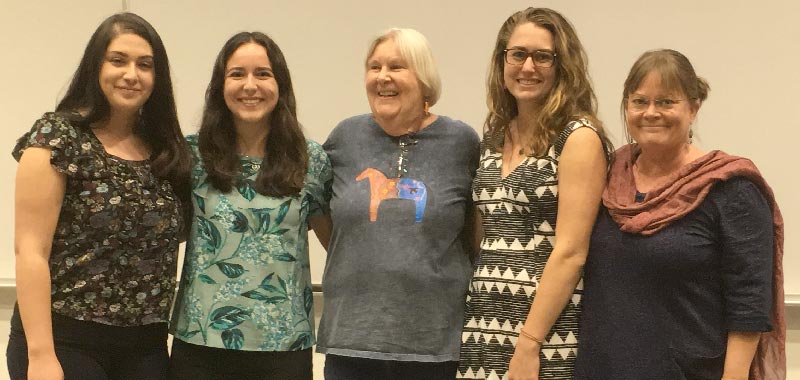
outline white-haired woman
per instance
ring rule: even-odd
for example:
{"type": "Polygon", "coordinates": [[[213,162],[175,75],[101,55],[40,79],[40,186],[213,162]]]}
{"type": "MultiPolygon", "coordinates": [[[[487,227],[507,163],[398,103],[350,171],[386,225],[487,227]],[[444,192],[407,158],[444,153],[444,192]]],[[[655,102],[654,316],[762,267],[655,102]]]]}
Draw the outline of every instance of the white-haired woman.
{"type": "Polygon", "coordinates": [[[325,307],[319,331],[318,352],[326,353],[325,379],[453,379],[457,368],[464,303],[471,271],[465,228],[471,206],[470,187],[478,159],[479,139],[474,130],[464,123],[428,111],[439,99],[441,84],[427,40],[419,32],[409,29],[391,29],[373,41],[367,54],[365,82],[371,113],[347,118],[334,129],[324,146],[334,170],[331,205],[332,231],[324,277],[325,307]]]}

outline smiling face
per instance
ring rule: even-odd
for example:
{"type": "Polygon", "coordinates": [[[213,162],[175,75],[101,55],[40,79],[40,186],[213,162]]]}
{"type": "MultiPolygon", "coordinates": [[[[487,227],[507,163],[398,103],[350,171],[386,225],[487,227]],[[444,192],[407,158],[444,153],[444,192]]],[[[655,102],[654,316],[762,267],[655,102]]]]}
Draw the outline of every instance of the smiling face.
{"type": "Polygon", "coordinates": [[[227,62],[225,72],[224,90],[223,90],[225,102],[233,117],[234,123],[238,129],[250,125],[268,126],[269,116],[277,104],[279,92],[277,83],[274,77],[271,64],[265,48],[259,44],[251,42],[242,45],[236,49],[227,62]]]}
{"type": "Polygon", "coordinates": [[[631,99],[639,98],[649,100],[646,109],[639,111],[633,110],[631,106],[626,106],[625,112],[628,131],[632,138],[645,149],[649,148],[666,149],[678,149],[689,141],[689,131],[697,113],[697,106],[681,92],[669,91],[663,87],[660,74],[653,71],[646,75],[637,89],[627,96],[631,99]],[[667,99],[680,100],[670,109],[659,109],[654,103],[654,99],[667,99]]]}
{"type": "Polygon", "coordinates": [[[380,124],[397,120],[421,117],[424,113],[424,102],[422,88],[416,74],[410,69],[408,64],[402,57],[393,39],[387,39],[376,47],[373,53],[367,60],[367,69],[365,77],[365,83],[369,104],[376,121],[380,124]]]}
{"type": "MultiPolygon", "coordinates": [[[[534,66],[532,59],[528,57],[522,65],[512,65],[504,61],[503,77],[505,87],[517,101],[518,106],[525,103],[538,104],[543,102],[553,86],[555,81],[557,61],[552,67],[542,68],[534,66]]],[[[529,52],[537,50],[545,50],[554,51],[553,36],[549,31],[530,22],[517,25],[509,39],[506,49],[520,49],[529,52]]]]}
{"type": "Polygon", "coordinates": [[[151,45],[141,37],[135,34],[124,33],[117,36],[109,43],[99,74],[99,85],[109,104],[112,113],[136,113],[146,102],[152,92],[155,78],[153,54],[151,45]]]}

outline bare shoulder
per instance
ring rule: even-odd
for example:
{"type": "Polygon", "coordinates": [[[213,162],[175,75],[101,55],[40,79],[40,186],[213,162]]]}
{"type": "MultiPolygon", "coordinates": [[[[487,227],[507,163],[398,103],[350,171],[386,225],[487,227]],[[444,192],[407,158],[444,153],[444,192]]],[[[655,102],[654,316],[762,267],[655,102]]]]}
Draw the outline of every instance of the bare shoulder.
{"type": "Polygon", "coordinates": [[[602,152],[603,149],[603,145],[599,135],[593,128],[587,126],[575,129],[568,137],[564,146],[564,153],[570,152],[590,154],[595,150],[602,152]]]}

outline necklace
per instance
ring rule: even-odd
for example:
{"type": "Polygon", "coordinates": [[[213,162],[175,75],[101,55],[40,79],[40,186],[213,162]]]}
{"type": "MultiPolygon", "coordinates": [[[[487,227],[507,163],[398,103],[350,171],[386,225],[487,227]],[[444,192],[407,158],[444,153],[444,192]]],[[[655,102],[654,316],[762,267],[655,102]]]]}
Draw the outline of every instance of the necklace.
{"type": "MultiPolygon", "coordinates": [[[[517,135],[519,135],[518,131],[519,132],[516,121],[512,121],[507,130],[509,142],[511,142],[511,146],[513,151],[514,140],[518,140],[514,138],[514,133],[512,132],[512,128],[516,129],[517,133],[517,135]]],[[[523,145],[525,144],[520,141],[519,141],[521,146],[520,147],[518,151],[519,156],[524,156],[526,151],[526,147],[523,145]]]]}
{"type": "Polygon", "coordinates": [[[397,160],[397,173],[396,177],[401,178],[405,176],[408,172],[408,168],[406,166],[408,159],[407,157],[409,153],[410,148],[418,143],[418,141],[415,137],[413,131],[404,135],[398,137],[398,146],[400,149],[400,153],[397,160]]]}

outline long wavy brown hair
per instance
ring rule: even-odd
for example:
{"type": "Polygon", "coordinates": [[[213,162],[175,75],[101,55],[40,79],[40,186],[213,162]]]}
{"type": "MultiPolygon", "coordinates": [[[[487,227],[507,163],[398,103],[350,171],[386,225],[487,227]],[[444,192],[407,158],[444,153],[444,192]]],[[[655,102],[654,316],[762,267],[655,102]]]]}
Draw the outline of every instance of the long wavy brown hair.
{"type": "Polygon", "coordinates": [[[65,95],[56,107],[55,111],[81,126],[93,126],[108,118],[111,111],[111,107],[99,84],[99,77],[108,45],[118,36],[124,34],[134,34],[145,40],[152,47],[155,78],[152,92],[140,111],[136,126],[135,132],[151,149],[150,164],[154,174],[159,178],[168,180],[181,202],[184,224],[183,239],[188,235],[192,212],[190,175],[191,159],[188,146],[179,124],[170,72],[169,60],[163,43],[159,35],[150,23],[138,15],[126,12],[112,15],[103,21],[97,28],[87,44],[82,58],[65,95]]]}
{"type": "Polygon", "coordinates": [[[505,65],[504,52],[514,31],[519,24],[532,23],[549,31],[553,36],[556,59],[554,66],[556,70],[555,82],[534,121],[534,125],[526,126],[534,132],[532,140],[527,142],[535,156],[546,155],[548,148],[571,120],[586,119],[596,127],[603,143],[608,149],[612,146],[597,116],[597,103],[588,72],[588,58],[572,24],[556,11],[546,8],[535,8],[531,7],[513,14],[503,24],[498,34],[492,55],[487,84],[487,103],[489,110],[485,123],[485,135],[490,147],[496,151],[501,151],[505,140],[505,135],[510,123],[519,113],[517,102],[504,85],[504,69],[505,65]]]}
{"type": "Polygon", "coordinates": [[[307,144],[301,127],[296,115],[296,102],[289,70],[284,55],[276,43],[266,34],[259,32],[240,32],[230,38],[220,51],[215,62],[211,79],[206,92],[206,99],[202,122],[198,135],[198,147],[208,174],[207,179],[217,189],[224,193],[230,192],[241,170],[236,145],[237,136],[232,114],[225,103],[224,94],[225,69],[229,59],[238,48],[247,43],[255,43],[265,48],[278,86],[278,102],[269,117],[270,129],[265,148],[266,152],[255,182],[255,190],[262,195],[277,197],[297,195],[303,187],[308,165],[307,144]]]}

